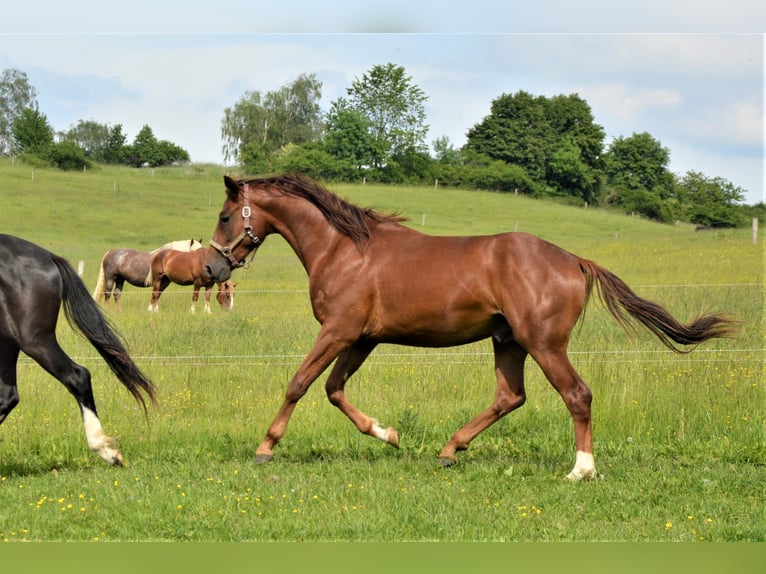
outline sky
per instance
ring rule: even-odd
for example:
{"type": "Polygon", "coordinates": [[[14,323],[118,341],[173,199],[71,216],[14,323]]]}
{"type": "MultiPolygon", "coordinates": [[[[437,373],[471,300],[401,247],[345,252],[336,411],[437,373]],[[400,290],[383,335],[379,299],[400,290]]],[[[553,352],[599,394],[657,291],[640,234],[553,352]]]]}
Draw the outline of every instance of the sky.
{"type": "Polygon", "coordinates": [[[78,0],[57,3],[30,0],[4,7],[0,29],[0,71],[11,68],[23,71],[36,89],[39,107],[55,130],[64,131],[84,119],[122,127],[130,142],[145,124],[160,138],[186,148],[194,162],[223,163],[221,131],[222,114],[249,91],[265,93],[289,84],[301,74],[314,74],[322,84],[321,108],[325,110],[372,67],[389,63],[400,65],[426,96],[427,143],[445,135],[457,149],[465,143],[466,132],[489,114],[493,99],[520,91],[549,97],[576,93],[589,103],[595,122],[604,128],[607,146],[614,138],[647,132],[670,151],[670,170],[682,176],[689,170],[725,179],[746,191],[746,204],[764,201],[764,9],[759,2],[736,0],[702,10],[698,2],[687,0],[648,0],[615,13],[616,2],[603,0],[539,0],[533,3],[473,1],[470,8],[458,8],[443,0],[415,2],[392,1],[368,5],[359,1],[262,3],[242,0],[134,1],[113,3],[78,0]]]}

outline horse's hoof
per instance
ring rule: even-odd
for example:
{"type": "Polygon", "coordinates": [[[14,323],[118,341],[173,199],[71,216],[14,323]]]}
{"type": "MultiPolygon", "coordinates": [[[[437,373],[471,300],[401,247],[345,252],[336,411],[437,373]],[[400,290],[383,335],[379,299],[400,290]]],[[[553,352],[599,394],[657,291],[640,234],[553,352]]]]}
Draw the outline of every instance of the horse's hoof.
{"type": "Polygon", "coordinates": [[[263,464],[267,463],[271,461],[273,457],[273,455],[269,454],[256,454],[255,458],[254,459],[254,464],[257,465],[263,464]]]}
{"type": "Polygon", "coordinates": [[[440,463],[442,467],[447,468],[452,466],[456,464],[457,460],[453,458],[441,457],[439,459],[439,463],[440,463]]]}

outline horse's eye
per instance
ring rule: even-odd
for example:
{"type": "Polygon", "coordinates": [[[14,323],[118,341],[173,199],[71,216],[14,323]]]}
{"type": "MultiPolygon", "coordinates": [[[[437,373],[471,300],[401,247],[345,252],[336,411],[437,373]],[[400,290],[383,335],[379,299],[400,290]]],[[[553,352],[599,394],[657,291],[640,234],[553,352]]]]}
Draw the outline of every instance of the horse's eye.
{"type": "Polygon", "coordinates": [[[230,218],[228,215],[221,214],[219,218],[220,223],[225,224],[229,222],[230,218]]]}

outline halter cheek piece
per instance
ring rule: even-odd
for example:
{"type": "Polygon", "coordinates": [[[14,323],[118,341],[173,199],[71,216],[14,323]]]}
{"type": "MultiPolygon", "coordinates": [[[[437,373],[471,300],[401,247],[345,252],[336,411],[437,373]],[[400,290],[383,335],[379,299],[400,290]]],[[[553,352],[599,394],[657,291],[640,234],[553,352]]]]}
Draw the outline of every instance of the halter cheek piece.
{"type": "Polygon", "coordinates": [[[254,250],[263,241],[253,233],[250,223],[251,209],[248,203],[246,191],[244,191],[244,205],[241,211],[244,223],[243,230],[229,245],[225,246],[218,244],[215,240],[211,239],[210,244],[213,248],[220,252],[229,262],[232,268],[238,268],[244,266],[245,262],[244,257],[240,262],[234,257],[233,252],[246,237],[250,239],[254,246],[254,250]]]}

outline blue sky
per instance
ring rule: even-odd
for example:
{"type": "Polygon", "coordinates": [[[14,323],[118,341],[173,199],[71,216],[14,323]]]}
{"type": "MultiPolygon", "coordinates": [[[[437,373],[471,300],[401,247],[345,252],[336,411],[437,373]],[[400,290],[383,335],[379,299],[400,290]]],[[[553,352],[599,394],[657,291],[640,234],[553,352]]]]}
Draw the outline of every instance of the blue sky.
{"type": "Polygon", "coordinates": [[[488,115],[492,99],[521,90],[537,95],[578,94],[590,104],[596,122],[604,127],[608,140],[647,131],[671,151],[671,170],[681,175],[690,169],[726,179],[747,190],[747,203],[764,201],[763,157],[764,117],[764,35],[753,27],[766,20],[766,10],[753,2],[730,1],[719,14],[694,2],[646,2],[615,19],[613,3],[594,0],[578,3],[547,0],[519,8],[512,2],[478,2],[458,13],[443,2],[391,2],[368,9],[362,2],[283,2],[277,7],[242,1],[156,3],[139,0],[110,9],[108,3],[79,0],[56,4],[30,0],[23,6],[4,8],[0,31],[0,69],[17,68],[25,72],[38,91],[39,106],[55,129],[64,130],[83,119],[122,125],[130,140],[147,123],[158,137],[183,146],[197,162],[222,162],[220,127],[224,109],[233,105],[247,90],[272,91],[292,81],[301,73],[313,73],[323,84],[322,108],[343,94],[352,81],[377,64],[400,64],[427,96],[428,142],[445,135],[457,148],[465,142],[465,132],[488,115]]]}

